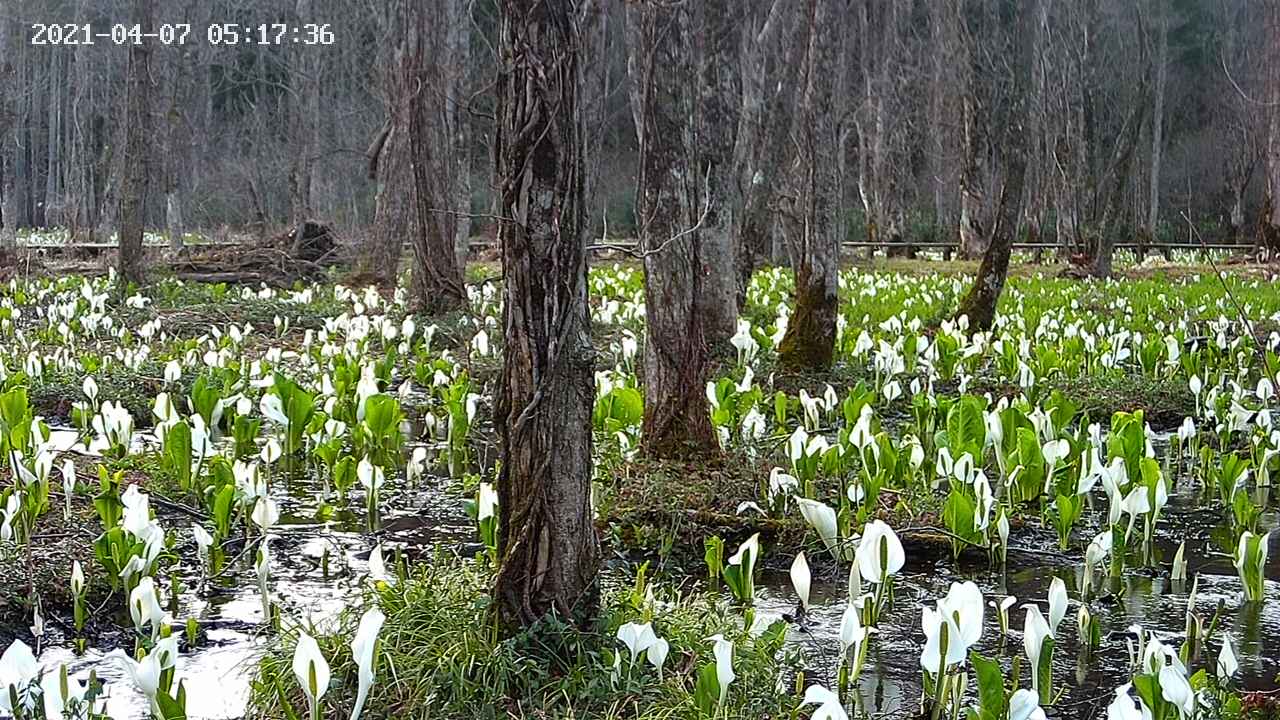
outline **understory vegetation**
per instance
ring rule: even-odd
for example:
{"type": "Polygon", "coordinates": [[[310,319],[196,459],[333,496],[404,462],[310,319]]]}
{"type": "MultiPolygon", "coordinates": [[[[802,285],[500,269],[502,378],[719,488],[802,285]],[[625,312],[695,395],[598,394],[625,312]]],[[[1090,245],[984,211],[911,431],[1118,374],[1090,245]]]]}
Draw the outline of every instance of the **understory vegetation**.
{"type": "Polygon", "coordinates": [[[842,271],[836,361],[827,372],[780,373],[775,350],[789,320],[790,273],[770,268],[754,275],[738,328],[704,388],[720,454],[694,461],[658,460],[643,453],[644,276],[636,266],[595,266],[589,276],[596,369],[594,516],[607,557],[597,583],[601,611],[582,627],[566,618],[508,637],[495,623],[490,592],[499,566],[492,397],[501,372],[500,282],[472,282],[466,311],[431,319],[409,312],[404,295],[333,284],[280,290],[163,281],[116,301],[111,277],[12,280],[0,294],[0,446],[4,478],[0,501],[8,649],[0,663],[20,713],[72,717],[121,712],[110,702],[145,703],[156,717],[205,717],[197,707],[222,681],[187,669],[226,648],[257,668],[240,676],[245,713],[259,717],[442,717],[836,717],[917,712],[1004,720],[1032,707],[1074,718],[1109,709],[1110,717],[1249,718],[1273,712],[1270,612],[1277,598],[1269,547],[1280,436],[1273,427],[1280,305],[1272,279],[1208,272],[1089,283],[1014,272],[992,332],[972,332],[948,315],[968,280],[951,272],[842,271]],[[1173,604],[1132,629],[1129,603],[1173,604]]]}

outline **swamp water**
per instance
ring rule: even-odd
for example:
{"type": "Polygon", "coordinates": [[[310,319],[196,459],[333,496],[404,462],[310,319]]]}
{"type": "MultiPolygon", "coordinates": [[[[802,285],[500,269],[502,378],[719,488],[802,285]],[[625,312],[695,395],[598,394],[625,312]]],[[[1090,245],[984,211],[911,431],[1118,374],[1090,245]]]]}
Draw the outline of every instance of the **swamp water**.
{"type": "MultiPolygon", "coordinates": [[[[1231,557],[1216,548],[1212,535],[1221,518],[1199,507],[1189,489],[1171,495],[1152,544],[1157,565],[1142,568],[1132,556],[1120,579],[1107,578],[1107,568],[1096,568],[1090,610],[1101,626],[1101,644],[1082,655],[1076,622],[1084,560],[1057,553],[1052,531],[1043,533],[1043,548],[1017,551],[1019,538],[1014,534],[1006,572],[979,562],[953,564],[949,559],[930,567],[912,563],[911,558],[895,581],[895,604],[873,634],[862,674],[856,686],[861,708],[876,717],[911,718],[919,715],[922,692],[920,656],[924,641],[920,608],[944,596],[952,582],[974,581],[982,590],[985,601],[1000,601],[1010,594],[1018,600],[1009,610],[1010,635],[1002,641],[997,609],[986,606],[982,638],[973,650],[999,660],[1008,673],[1014,657],[1022,657],[1021,687],[1031,687],[1022,642],[1023,604],[1035,602],[1048,617],[1047,589],[1055,576],[1065,581],[1072,600],[1054,639],[1053,680],[1057,703],[1045,709],[1050,719],[1085,720],[1104,717],[1115,688],[1131,678],[1129,641],[1133,624],[1177,650],[1185,636],[1187,604],[1197,576],[1194,612],[1203,618],[1206,633],[1218,612],[1217,627],[1188,665],[1189,673],[1205,667],[1212,674],[1225,632],[1230,634],[1240,667],[1234,682],[1248,690],[1275,690],[1280,669],[1280,588],[1280,558],[1273,552],[1266,567],[1266,603],[1246,603],[1231,557]],[[1167,568],[1185,533],[1188,581],[1171,582],[1167,568]],[[1168,528],[1177,528],[1177,540],[1168,528]]],[[[847,578],[814,578],[807,623],[789,628],[789,641],[804,650],[807,681],[835,687],[842,614],[847,603],[847,578]]],[[[786,572],[770,572],[759,583],[757,614],[794,614],[797,600],[786,572]]],[[[1280,525],[1275,511],[1264,513],[1260,523],[1263,533],[1280,525]]]]}
{"type": "MultiPolygon", "coordinates": [[[[1219,515],[1197,505],[1195,491],[1184,486],[1170,496],[1153,543],[1154,567],[1143,567],[1131,560],[1120,579],[1108,579],[1105,568],[1096,571],[1091,611],[1101,624],[1102,644],[1082,657],[1076,629],[1077,602],[1073,600],[1056,636],[1053,678],[1057,701],[1047,712],[1052,719],[1089,720],[1103,715],[1115,687],[1129,679],[1129,628],[1136,623],[1174,647],[1181,643],[1192,580],[1199,578],[1194,610],[1208,627],[1219,612],[1217,628],[1189,668],[1213,667],[1224,631],[1230,632],[1241,667],[1236,681],[1250,690],[1274,690],[1280,667],[1280,583],[1267,581],[1267,603],[1245,603],[1232,561],[1214,541],[1219,515]],[[1169,580],[1168,563],[1185,536],[1189,581],[1179,584],[1169,580]]],[[[432,546],[462,548],[475,541],[473,525],[463,512],[463,497],[439,489],[454,484],[441,476],[428,474],[414,487],[387,494],[377,532],[369,533],[362,513],[341,509],[325,522],[316,522],[319,487],[311,480],[276,481],[270,486],[281,511],[280,524],[271,530],[271,593],[282,614],[322,625],[358,598],[371,547],[382,541],[389,563],[391,547],[425,554],[432,546]]],[[[974,580],[989,602],[1013,594],[1019,601],[1009,610],[1010,635],[1002,642],[996,609],[986,607],[982,639],[974,649],[1009,666],[1022,652],[1023,603],[1036,602],[1044,609],[1050,580],[1062,577],[1074,599],[1079,596],[1083,561],[1058,552],[1050,531],[1030,530],[1014,536],[1006,570],[991,569],[985,561],[952,563],[948,558],[932,566],[909,562],[895,581],[895,601],[875,633],[856,692],[861,711],[888,718],[917,717],[922,693],[919,659],[923,641],[919,608],[943,596],[953,581],[974,580]]],[[[243,718],[256,663],[268,639],[251,557],[227,557],[230,570],[199,593],[189,589],[180,596],[178,618],[196,617],[205,638],[199,646],[180,655],[178,672],[186,687],[190,717],[211,720],[243,718]]],[[[789,643],[804,654],[806,682],[835,686],[841,617],[847,598],[845,564],[839,577],[815,575],[807,618],[789,629],[789,643]]],[[[69,675],[83,681],[94,668],[105,685],[106,713],[118,720],[146,719],[147,703],[118,664],[102,660],[107,650],[94,647],[78,658],[53,628],[39,659],[44,667],[67,663],[69,675]]],[[[796,597],[785,571],[765,571],[757,584],[757,616],[774,617],[795,612],[796,597]]],[[[1272,553],[1265,571],[1268,578],[1280,578],[1280,553],[1272,553]]],[[[1276,511],[1262,515],[1262,532],[1280,526],[1276,511]]],[[[198,577],[183,577],[184,587],[197,586],[198,577]]]]}
{"type": "MultiPolygon", "coordinates": [[[[383,510],[376,530],[370,534],[364,514],[348,509],[339,509],[325,522],[316,521],[321,486],[311,480],[275,478],[269,488],[280,509],[279,523],[270,530],[271,571],[269,584],[272,600],[284,617],[304,618],[322,628],[349,605],[360,602],[360,581],[367,573],[369,553],[378,542],[384,543],[387,564],[392,561],[391,548],[423,550],[433,546],[459,547],[475,539],[473,525],[463,512],[463,499],[442,490],[452,481],[428,474],[413,488],[396,487],[383,495],[383,510]]],[[[178,661],[178,677],[186,687],[188,715],[195,720],[227,720],[244,717],[255,666],[269,638],[251,552],[239,556],[229,553],[222,577],[207,582],[201,592],[194,590],[201,578],[184,575],[174,634],[182,634],[185,617],[198,620],[203,640],[192,650],[184,649],[178,661]]],[[[147,701],[118,663],[103,658],[110,649],[89,647],[84,656],[75,656],[69,641],[50,629],[46,636],[46,648],[38,658],[44,668],[66,663],[69,676],[84,683],[93,669],[104,685],[105,712],[114,720],[144,720],[149,717],[147,701]]],[[[119,598],[114,598],[104,612],[116,612],[119,598]]],[[[357,497],[347,505],[361,508],[357,497]]],[[[117,620],[128,628],[127,615],[117,620]]]]}

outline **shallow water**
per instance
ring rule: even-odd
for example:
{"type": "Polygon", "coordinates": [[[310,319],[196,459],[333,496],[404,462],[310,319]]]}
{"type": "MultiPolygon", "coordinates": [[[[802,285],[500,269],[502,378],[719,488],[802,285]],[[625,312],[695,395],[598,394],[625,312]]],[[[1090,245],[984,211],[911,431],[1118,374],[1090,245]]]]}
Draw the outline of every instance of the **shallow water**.
{"type": "MultiPolygon", "coordinates": [[[[1138,624],[1175,648],[1182,644],[1191,581],[1175,583],[1169,579],[1168,564],[1185,534],[1189,579],[1199,578],[1194,611],[1203,618],[1206,632],[1221,604],[1219,627],[1188,666],[1191,672],[1204,667],[1212,674],[1224,632],[1229,632],[1240,664],[1237,685],[1252,690],[1274,690],[1280,667],[1280,582],[1280,557],[1273,551],[1267,565],[1266,603],[1244,603],[1241,585],[1229,557],[1213,544],[1212,531],[1219,518],[1215,512],[1196,508],[1193,493],[1186,491],[1172,494],[1153,544],[1153,554],[1165,560],[1157,567],[1133,566],[1141,560],[1132,556],[1121,578],[1107,579],[1105,568],[1096,572],[1093,595],[1113,598],[1090,602],[1090,611],[1100,622],[1102,643],[1083,658],[1075,624],[1084,561],[1054,550],[1034,553],[1010,551],[1007,571],[991,570],[984,561],[952,563],[949,559],[934,566],[921,566],[910,561],[896,580],[895,603],[875,633],[857,690],[863,710],[891,717],[911,717],[919,712],[922,692],[920,656],[924,641],[920,608],[945,595],[951,583],[972,579],[982,589],[985,599],[998,602],[1011,593],[1019,600],[1009,612],[1010,634],[1002,641],[996,609],[986,607],[982,639],[974,649],[989,657],[999,657],[1008,672],[1013,657],[1022,655],[1023,604],[1036,601],[1047,618],[1047,591],[1053,577],[1062,577],[1073,600],[1056,634],[1053,674],[1055,692],[1062,692],[1048,714],[1054,718],[1083,720],[1098,717],[1112,698],[1113,690],[1131,676],[1127,638],[1130,625],[1138,624]]],[[[847,599],[847,578],[815,579],[805,628],[791,626],[789,640],[804,652],[807,680],[834,687],[838,659],[840,622],[847,599]]],[[[776,615],[794,612],[797,599],[786,572],[772,572],[763,577],[757,603],[758,613],[776,615]]],[[[1261,520],[1262,531],[1277,527],[1277,513],[1268,511],[1261,520]]],[[[1022,685],[1029,688],[1024,656],[1022,685]]],[[[1015,534],[1010,543],[1016,548],[1021,539],[1015,534]]]]}
{"type": "MultiPolygon", "coordinates": [[[[1080,658],[1074,601],[1057,632],[1053,687],[1062,692],[1049,715],[1068,720],[1092,718],[1110,701],[1113,688],[1129,678],[1127,630],[1137,622],[1169,644],[1180,645],[1191,584],[1172,583],[1167,566],[1184,538],[1190,578],[1200,577],[1195,608],[1207,627],[1221,604],[1219,631],[1190,665],[1212,669],[1224,631],[1230,632],[1240,664],[1239,682],[1248,689],[1272,689],[1280,666],[1280,582],[1268,581],[1266,605],[1243,603],[1240,584],[1229,556],[1214,533],[1223,520],[1217,511],[1200,506],[1194,488],[1176,488],[1163,512],[1152,550],[1155,566],[1145,567],[1132,556],[1121,578],[1113,580],[1097,571],[1094,594],[1116,599],[1092,601],[1090,608],[1101,624],[1103,643],[1086,658],[1080,658]]],[[[281,510],[280,524],[271,531],[273,600],[285,616],[324,625],[358,597],[370,550],[381,541],[389,564],[393,547],[415,552],[434,545],[457,546],[474,541],[474,529],[462,510],[463,500],[442,473],[425,477],[413,488],[389,482],[383,500],[384,511],[375,528],[368,527],[361,497],[353,497],[324,521],[317,521],[319,483],[312,477],[274,477],[270,485],[281,510]]],[[[922,690],[919,656],[923,643],[919,608],[944,595],[952,581],[974,580],[988,599],[998,601],[1010,593],[1020,600],[1010,612],[1010,636],[1002,641],[995,609],[987,607],[982,638],[975,650],[1009,664],[1022,650],[1023,602],[1038,602],[1047,615],[1046,593],[1052,577],[1062,577],[1074,599],[1079,595],[1082,566],[1078,553],[1058,553],[1054,532],[1032,527],[1015,534],[1007,571],[993,571],[983,558],[908,564],[896,581],[895,601],[874,637],[856,693],[862,709],[883,717],[912,717],[918,712],[922,690]]],[[[179,659],[178,676],[185,683],[191,717],[217,720],[243,717],[254,667],[268,640],[251,557],[247,553],[216,583],[181,595],[176,634],[187,617],[195,617],[206,635],[203,643],[179,659]]],[[[834,686],[840,622],[846,600],[846,564],[837,576],[814,578],[811,607],[803,627],[792,625],[788,640],[805,655],[806,681],[834,686]]],[[[44,667],[67,662],[69,674],[83,681],[94,668],[104,683],[108,715],[118,719],[146,718],[146,702],[119,665],[104,661],[101,648],[78,658],[50,632],[51,646],[40,656],[44,667]]],[[[763,616],[793,613],[796,599],[786,572],[765,572],[758,585],[757,614],[763,616]]],[[[1280,552],[1271,553],[1266,576],[1280,579],[1280,552]]],[[[1278,514],[1271,509],[1262,516],[1262,531],[1280,526],[1278,514]]],[[[1106,503],[1095,498],[1095,512],[1081,526],[1105,512],[1106,503]]],[[[1089,536],[1079,528],[1071,546],[1080,547],[1089,536]]],[[[201,579],[188,575],[182,584],[194,588],[201,579]]]]}
{"type": "MultiPolygon", "coordinates": [[[[371,532],[359,497],[349,498],[348,506],[323,522],[316,521],[319,484],[305,478],[274,479],[269,487],[280,506],[280,523],[270,531],[272,600],[284,617],[302,619],[323,627],[360,595],[359,581],[367,571],[368,556],[376,543],[382,542],[387,564],[391,563],[393,548],[419,549],[429,545],[456,546],[472,538],[474,532],[462,509],[463,498],[445,489],[453,482],[440,476],[427,475],[411,488],[386,486],[381,519],[371,532]]],[[[196,617],[206,637],[193,651],[182,651],[176,675],[185,685],[190,718],[226,720],[244,717],[252,673],[269,637],[250,553],[241,558],[228,557],[229,571],[199,591],[189,589],[180,596],[174,634],[182,634],[185,618],[196,617]]],[[[45,668],[67,663],[68,674],[84,683],[93,669],[104,683],[106,713],[115,720],[147,719],[147,702],[118,663],[104,659],[105,650],[91,648],[79,658],[51,632],[47,639],[53,641],[39,658],[45,668]]],[[[198,576],[183,577],[183,585],[191,589],[201,583],[198,576]]]]}

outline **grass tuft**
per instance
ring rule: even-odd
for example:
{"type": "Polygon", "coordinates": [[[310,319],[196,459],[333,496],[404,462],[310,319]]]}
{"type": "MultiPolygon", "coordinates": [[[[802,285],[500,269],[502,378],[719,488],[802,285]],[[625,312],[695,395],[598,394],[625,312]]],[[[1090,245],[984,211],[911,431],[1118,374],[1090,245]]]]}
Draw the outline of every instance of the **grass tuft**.
{"type": "MultiPolygon", "coordinates": [[[[599,624],[586,634],[553,622],[532,634],[498,640],[490,619],[488,594],[493,574],[482,565],[440,556],[417,565],[409,577],[370,592],[366,600],[377,603],[387,617],[380,636],[375,683],[363,716],[381,718],[464,718],[468,720],[506,718],[638,718],[653,720],[703,717],[693,698],[698,669],[714,661],[708,637],[719,633],[735,642],[734,665],[736,675],[720,717],[776,718],[789,716],[799,699],[779,686],[779,679],[787,676],[795,657],[782,649],[786,628],[780,621],[756,636],[744,630],[742,615],[717,594],[667,595],[667,589],[655,588],[656,600],[644,589],[629,586],[604,588],[599,624]],[[618,625],[652,619],[656,634],[672,644],[662,679],[644,658],[631,667],[626,650],[613,641],[618,625]],[[621,673],[616,683],[611,678],[614,653],[621,652],[621,673]]],[[[298,629],[286,630],[262,659],[251,691],[250,716],[283,719],[307,706],[290,666],[298,629]]],[[[349,646],[360,612],[353,607],[326,630],[310,629],[332,669],[333,681],[323,700],[322,717],[348,717],[358,689],[357,669],[349,646]]]]}

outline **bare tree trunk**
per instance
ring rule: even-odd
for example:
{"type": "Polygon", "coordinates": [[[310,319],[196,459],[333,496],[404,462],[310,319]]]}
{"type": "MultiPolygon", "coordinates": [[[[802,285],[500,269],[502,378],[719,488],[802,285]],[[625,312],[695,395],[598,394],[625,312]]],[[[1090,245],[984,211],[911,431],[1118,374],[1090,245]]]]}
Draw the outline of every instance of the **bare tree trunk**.
{"type": "Polygon", "coordinates": [[[61,152],[62,148],[63,106],[63,99],[66,94],[64,80],[66,73],[66,62],[65,53],[52,53],[49,57],[49,82],[46,143],[46,162],[45,185],[43,194],[46,224],[51,225],[65,226],[67,222],[64,213],[64,201],[61,184],[62,172],[61,152]]]}
{"type": "Polygon", "coordinates": [[[495,612],[504,632],[513,634],[551,615],[582,626],[593,616],[598,605],[599,548],[591,511],[593,372],[595,354],[590,341],[586,280],[583,133],[579,96],[582,80],[578,3],[573,0],[501,0],[496,150],[499,163],[500,220],[499,233],[503,254],[505,347],[503,372],[495,409],[495,425],[501,444],[501,468],[498,480],[501,566],[495,582],[495,612]]]}
{"type": "Polygon", "coordinates": [[[1120,213],[1126,185],[1130,176],[1147,104],[1147,87],[1144,81],[1140,88],[1138,98],[1124,125],[1116,144],[1110,170],[1107,176],[1110,182],[1108,194],[1103,211],[1097,249],[1090,272],[1095,277],[1110,278],[1117,231],[1116,220],[1120,213]]]}
{"type": "Polygon", "coordinates": [[[697,63],[694,48],[694,20],[687,4],[667,6],[646,1],[628,6],[628,69],[639,148],[640,168],[636,199],[640,246],[644,254],[646,327],[644,375],[645,399],[642,444],[646,452],[657,457],[682,458],[718,453],[719,445],[710,418],[704,387],[709,375],[708,325],[713,321],[718,300],[704,267],[712,266],[733,280],[732,255],[727,242],[717,244],[709,241],[718,230],[707,227],[715,192],[709,191],[711,167],[700,169],[699,156],[709,150],[698,135],[697,63]]]}
{"type": "Polygon", "coordinates": [[[991,234],[973,285],[962,300],[957,311],[957,317],[967,316],[971,331],[988,330],[993,326],[996,309],[1006,281],[1012,244],[1016,234],[1027,169],[1028,127],[1034,56],[1042,32],[1040,6],[1045,0],[1032,0],[1031,7],[1019,5],[1014,18],[1010,35],[1016,48],[1013,83],[1007,98],[1002,98],[1003,110],[996,125],[999,152],[1005,178],[1000,194],[991,234]]]}
{"type": "Polygon", "coordinates": [[[584,87],[581,103],[584,120],[586,151],[584,184],[585,188],[588,235],[592,238],[604,237],[607,230],[605,219],[608,205],[601,192],[601,182],[605,151],[605,139],[611,128],[608,104],[612,88],[611,64],[606,60],[615,52],[610,43],[610,29],[611,11],[606,0],[583,0],[584,13],[583,28],[586,56],[598,59],[584,67],[584,87]]]}
{"type": "Polygon", "coordinates": [[[412,216],[413,180],[410,169],[410,153],[406,137],[408,133],[408,98],[403,96],[403,84],[398,80],[404,60],[402,47],[388,64],[387,79],[387,102],[389,117],[368,151],[370,161],[369,174],[376,184],[374,219],[369,231],[369,239],[361,271],[371,275],[381,287],[393,287],[397,280],[397,271],[404,243],[417,236],[416,220],[412,216]]]}
{"type": "Polygon", "coordinates": [[[184,225],[180,197],[177,186],[178,179],[171,179],[173,185],[166,189],[165,200],[166,226],[170,250],[174,252],[180,251],[183,247],[184,241],[184,225]]]}
{"type": "Polygon", "coordinates": [[[696,217],[694,222],[701,222],[697,270],[701,275],[701,286],[697,303],[706,344],[713,350],[724,352],[737,328],[738,311],[734,216],[741,204],[733,170],[735,138],[741,102],[741,90],[735,61],[739,37],[735,30],[734,16],[739,7],[738,0],[703,0],[691,11],[696,30],[691,39],[695,65],[690,77],[700,97],[695,106],[697,124],[693,129],[697,142],[696,166],[705,184],[705,217],[696,217]]]}
{"type": "Polygon", "coordinates": [[[406,137],[412,184],[412,203],[416,223],[413,227],[414,268],[411,291],[416,309],[429,314],[453,310],[465,304],[466,292],[456,246],[456,212],[451,206],[455,197],[451,187],[455,167],[448,147],[452,141],[446,105],[455,101],[451,96],[448,72],[441,69],[443,47],[439,36],[429,40],[431,29],[427,8],[415,6],[408,10],[410,27],[399,90],[406,102],[406,137]],[[439,98],[427,88],[444,89],[446,107],[442,111],[439,98]],[[432,52],[437,53],[434,64],[430,62],[432,52]],[[434,65],[435,75],[430,75],[434,65]]]}
{"type": "Polygon", "coordinates": [[[446,16],[445,52],[441,63],[446,82],[445,123],[452,173],[452,192],[446,192],[450,206],[455,212],[452,218],[455,254],[459,268],[464,268],[469,255],[472,223],[470,214],[473,194],[472,177],[472,122],[466,103],[469,98],[468,76],[471,59],[470,23],[467,18],[468,4],[465,0],[448,0],[444,4],[446,16]]]}
{"type": "Polygon", "coordinates": [[[795,308],[778,349],[780,366],[790,370],[826,369],[832,365],[836,335],[839,244],[837,215],[840,211],[838,166],[832,159],[839,145],[835,114],[835,68],[840,50],[842,28],[836,0],[808,0],[809,38],[804,93],[799,110],[798,143],[793,214],[799,219],[799,232],[790,235],[795,277],[795,308]]]}
{"type": "Polygon", "coordinates": [[[1265,49],[1267,72],[1268,123],[1266,153],[1266,191],[1263,210],[1259,225],[1259,247],[1273,253],[1280,252],[1280,2],[1271,2],[1265,20],[1267,41],[1265,49]]]}
{"type": "Polygon", "coordinates": [[[775,258],[775,214],[771,207],[777,195],[775,187],[786,174],[785,167],[792,151],[789,134],[793,120],[793,103],[807,45],[808,22],[804,19],[801,4],[792,0],[773,0],[758,32],[748,27],[743,42],[741,61],[742,104],[734,151],[734,159],[741,209],[734,216],[738,280],[737,297],[739,304],[745,302],[746,290],[755,269],[775,258]],[[780,58],[775,67],[770,68],[769,57],[780,58]]]}
{"type": "MultiPolygon", "coordinates": [[[[979,115],[981,109],[978,92],[978,64],[973,55],[978,51],[972,47],[974,39],[966,34],[957,44],[961,123],[961,150],[959,186],[959,201],[958,254],[961,258],[970,259],[981,257],[986,251],[989,237],[984,215],[985,202],[979,162],[985,151],[985,137],[979,115]]],[[[952,25],[962,29],[967,20],[964,0],[947,0],[953,8],[952,25]]]]}
{"type": "Polygon", "coordinates": [[[419,235],[412,201],[414,189],[408,138],[410,108],[415,90],[412,85],[415,70],[408,65],[413,62],[409,54],[420,40],[416,35],[418,26],[412,22],[401,4],[389,4],[385,15],[380,16],[383,43],[379,89],[386,113],[386,119],[367,149],[368,166],[367,177],[375,182],[375,201],[373,222],[369,229],[359,270],[384,288],[393,288],[397,282],[398,268],[404,243],[413,241],[419,235]]]}
{"type": "MultiPolygon", "coordinates": [[[[900,169],[898,161],[903,130],[896,121],[898,111],[898,86],[901,76],[899,55],[900,49],[901,3],[864,0],[858,12],[859,60],[862,76],[860,121],[856,122],[859,150],[858,194],[864,212],[867,242],[883,248],[888,256],[912,255],[912,248],[903,246],[902,216],[897,190],[900,169]]],[[[845,63],[842,57],[837,66],[823,70],[835,74],[842,88],[845,63]]],[[[843,156],[843,146],[838,153],[843,156]]]]}
{"type": "MultiPolygon", "coordinates": [[[[300,241],[305,223],[313,214],[314,159],[317,152],[320,103],[320,81],[318,76],[318,58],[313,48],[301,48],[294,46],[291,71],[291,79],[294,101],[291,108],[291,163],[289,177],[290,222],[294,225],[296,236],[295,243],[300,241]]],[[[311,22],[313,0],[296,0],[295,14],[299,22],[311,22]]]]}
{"type": "MultiPolygon", "coordinates": [[[[122,295],[130,283],[139,284],[144,282],[143,239],[145,214],[148,191],[148,144],[151,136],[150,87],[152,49],[144,41],[129,46],[125,99],[123,113],[124,150],[121,159],[119,198],[118,262],[119,288],[122,295]]],[[[133,0],[132,11],[133,21],[141,25],[144,38],[152,29],[154,0],[133,0]]]]}
{"type": "Polygon", "coordinates": [[[184,243],[184,223],[182,203],[182,193],[183,179],[187,171],[186,148],[190,145],[180,137],[180,99],[189,82],[185,56],[166,47],[162,52],[159,74],[167,97],[164,126],[162,135],[164,144],[163,177],[165,224],[170,252],[180,252],[184,243]]]}
{"type": "Polygon", "coordinates": [[[932,202],[932,221],[936,241],[949,242],[954,235],[944,229],[949,227],[947,198],[951,191],[948,165],[945,157],[956,140],[946,121],[946,112],[954,95],[951,66],[955,59],[953,52],[955,43],[951,39],[954,31],[950,26],[947,10],[948,2],[937,0],[929,5],[930,42],[933,47],[934,56],[930,68],[929,97],[927,113],[928,131],[927,141],[929,184],[932,202]]]}
{"type": "Polygon", "coordinates": [[[1047,3],[1040,3],[1037,8],[1038,14],[1033,20],[1041,31],[1032,53],[1032,78],[1029,90],[1027,131],[1028,135],[1028,165],[1023,196],[1019,200],[1022,206],[1022,221],[1025,227],[1026,242],[1037,246],[1034,252],[1035,263],[1040,263],[1043,258],[1042,243],[1048,203],[1047,197],[1051,183],[1048,138],[1050,120],[1048,110],[1048,54],[1044,37],[1048,32],[1049,20],[1047,3]]]}
{"type": "Polygon", "coordinates": [[[14,168],[17,151],[18,112],[16,99],[19,93],[17,73],[13,60],[20,42],[17,33],[11,30],[18,23],[0,19],[0,248],[13,245],[16,228],[16,205],[14,201],[14,168]]]}
{"type": "Polygon", "coordinates": [[[1164,140],[1164,124],[1166,85],[1167,80],[1169,19],[1165,10],[1161,12],[1159,20],[1159,33],[1157,57],[1156,82],[1153,114],[1151,120],[1151,168],[1149,190],[1149,204],[1146,231],[1149,238],[1154,239],[1158,230],[1160,203],[1160,185],[1162,156],[1164,140]]]}
{"type": "Polygon", "coordinates": [[[987,236],[982,225],[982,209],[984,205],[978,166],[979,130],[976,125],[976,102],[971,93],[966,93],[963,100],[963,128],[962,161],[960,184],[959,256],[968,259],[982,256],[986,250],[987,236]]]}
{"type": "Polygon", "coordinates": [[[450,23],[437,23],[431,6],[413,3],[400,4],[388,24],[391,35],[400,34],[398,58],[391,65],[387,94],[391,116],[382,148],[376,139],[368,154],[380,150],[381,158],[374,168],[383,172],[380,192],[381,228],[375,242],[383,262],[398,261],[399,247],[393,249],[390,234],[398,233],[402,222],[411,240],[413,256],[410,296],[415,309],[431,314],[453,310],[466,304],[463,270],[470,238],[470,133],[465,91],[469,37],[462,0],[449,0],[443,7],[450,23]],[[409,220],[398,220],[405,192],[410,193],[409,220]],[[388,155],[403,148],[408,160],[391,159],[388,155]],[[397,190],[401,171],[405,179],[404,190],[397,190]]]}

